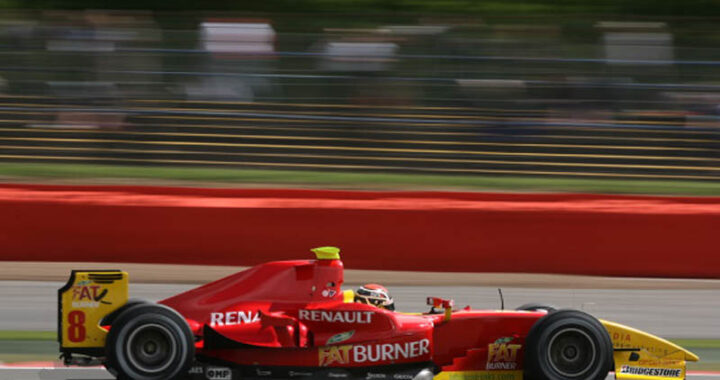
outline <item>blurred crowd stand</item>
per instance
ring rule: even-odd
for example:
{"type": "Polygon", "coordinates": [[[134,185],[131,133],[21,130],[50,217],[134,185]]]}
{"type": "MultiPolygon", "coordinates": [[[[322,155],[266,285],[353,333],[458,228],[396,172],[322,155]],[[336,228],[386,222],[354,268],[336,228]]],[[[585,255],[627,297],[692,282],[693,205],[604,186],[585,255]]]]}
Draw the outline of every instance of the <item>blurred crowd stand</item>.
{"type": "MultiPolygon", "coordinates": [[[[488,20],[472,16],[441,16],[406,18],[395,24],[343,15],[302,25],[307,15],[259,16],[195,14],[166,14],[150,12],[89,10],[85,11],[17,11],[0,17],[0,51],[4,58],[0,73],[0,92],[22,96],[46,96],[87,109],[58,111],[53,123],[58,126],[122,130],[128,125],[125,116],[133,106],[127,100],[148,99],[225,100],[229,101],[424,106],[439,105],[465,107],[539,110],[554,118],[612,121],[630,112],[642,111],[686,113],[689,120],[717,123],[720,50],[708,43],[683,46],[693,34],[693,26],[667,21],[621,21],[512,19],[488,20]],[[91,107],[105,107],[104,112],[93,112],[91,107]]],[[[711,30],[707,41],[712,41],[720,32],[711,30]]]]}

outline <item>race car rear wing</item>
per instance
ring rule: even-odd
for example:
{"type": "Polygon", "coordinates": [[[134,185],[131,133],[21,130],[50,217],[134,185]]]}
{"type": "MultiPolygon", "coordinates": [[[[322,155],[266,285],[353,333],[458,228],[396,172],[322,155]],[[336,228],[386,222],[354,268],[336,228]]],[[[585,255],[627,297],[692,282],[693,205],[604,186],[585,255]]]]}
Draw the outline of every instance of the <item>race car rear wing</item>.
{"type": "Polygon", "coordinates": [[[75,353],[96,356],[103,356],[107,330],[100,325],[100,321],[108,314],[123,306],[128,301],[128,273],[118,270],[73,270],[67,283],[58,290],[58,339],[61,351],[66,358],[75,353]]]}

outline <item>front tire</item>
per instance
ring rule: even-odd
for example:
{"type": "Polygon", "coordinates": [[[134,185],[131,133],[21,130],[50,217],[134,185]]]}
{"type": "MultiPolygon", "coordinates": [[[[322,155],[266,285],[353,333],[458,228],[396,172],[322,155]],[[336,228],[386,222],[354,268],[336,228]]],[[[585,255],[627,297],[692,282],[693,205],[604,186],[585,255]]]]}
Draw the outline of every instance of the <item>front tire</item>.
{"type": "Polygon", "coordinates": [[[605,380],[614,360],[612,343],[606,329],[597,319],[583,312],[572,310],[560,310],[540,318],[531,329],[526,340],[525,365],[525,380],[605,380]]]}
{"type": "Polygon", "coordinates": [[[545,311],[549,313],[550,313],[554,312],[558,310],[558,308],[552,305],[537,303],[528,303],[520,306],[515,309],[515,310],[522,311],[545,311]]]}
{"type": "Polygon", "coordinates": [[[151,304],[138,304],[127,309],[117,316],[108,334],[106,345],[107,367],[117,372],[118,379],[153,380],[176,379],[187,374],[194,358],[194,340],[191,330],[182,316],[172,309],[163,305],[151,304]]]}

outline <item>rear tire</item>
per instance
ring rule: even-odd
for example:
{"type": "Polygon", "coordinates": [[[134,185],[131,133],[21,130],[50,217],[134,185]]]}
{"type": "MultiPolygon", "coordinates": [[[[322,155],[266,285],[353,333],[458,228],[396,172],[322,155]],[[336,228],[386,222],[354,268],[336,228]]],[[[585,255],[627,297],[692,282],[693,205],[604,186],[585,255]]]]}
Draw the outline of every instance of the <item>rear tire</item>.
{"type": "Polygon", "coordinates": [[[150,304],[150,302],[145,300],[139,299],[129,299],[126,303],[119,308],[113,311],[101,319],[102,320],[98,323],[102,326],[108,326],[112,325],[117,317],[123,312],[133,306],[140,304],[150,304]]]}
{"type": "Polygon", "coordinates": [[[163,305],[142,303],[128,308],[117,316],[108,334],[106,345],[107,368],[117,373],[118,379],[149,380],[162,380],[179,378],[187,374],[194,358],[194,341],[192,333],[184,318],[174,310],[163,305]]]}
{"type": "Polygon", "coordinates": [[[613,352],[612,343],[606,329],[597,319],[583,312],[572,310],[560,310],[540,318],[531,329],[526,340],[525,365],[525,372],[524,379],[529,380],[604,380],[612,366],[613,360],[613,352]]]}
{"type": "MultiPolygon", "coordinates": [[[[123,305],[109,314],[104,317],[99,323],[102,326],[112,326],[116,318],[126,310],[130,308],[139,304],[150,304],[150,302],[142,299],[135,299],[131,298],[123,305]]],[[[113,376],[117,378],[118,376],[118,371],[110,365],[107,359],[103,364],[107,371],[113,376]]]]}

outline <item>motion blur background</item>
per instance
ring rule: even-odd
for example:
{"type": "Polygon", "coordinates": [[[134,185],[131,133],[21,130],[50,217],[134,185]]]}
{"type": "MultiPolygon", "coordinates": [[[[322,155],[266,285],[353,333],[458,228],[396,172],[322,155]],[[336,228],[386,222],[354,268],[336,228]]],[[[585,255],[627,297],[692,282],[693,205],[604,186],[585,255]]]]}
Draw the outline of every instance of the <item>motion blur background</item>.
{"type": "MultiPolygon", "coordinates": [[[[718,0],[178,0],[174,1],[0,0],[0,183],[0,213],[0,364],[43,360],[43,367],[57,358],[55,293],[71,267],[132,267],[133,296],[158,300],[220,275],[220,269],[198,264],[250,265],[264,256],[298,258],[314,245],[338,244],[347,263],[385,270],[384,261],[394,259],[402,265],[431,265],[443,254],[443,263],[462,268],[468,257],[478,264],[531,272],[535,262],[563,273],[640,276],[705,277],[692,280],[580,278],[493,277],[482,285],[447,272],[438,283],[410,273],[408,283],[387,272],[373,281],[390,282],[402,308],[418,309],[426,295],[444,295],[480,307],[496,307],[496,286],[507,287],[510,308],[530,300],[577,308],[675,340],[703,357],[691,370],[720,370],[720,316],[716,243],[720,189],[720,8],[718,0]],[[653,198],[511,195],[457,195],[468,210],[443,210],[453,196],[441,192],[429,201],[407,195],[306,195],[294,191],[255,193],[179,190],[174,198],[154,189],[58,187],[35,187],[36,183],[288,187],[469,190],[700,195],[708,198],[653,198]],[[381,206],[366,212],[367,203],[351,197],[380,199],[381,206]],[[272,196],[292,198],[293,206],[277,206],[272,196]],[[144,268],[129,266],[132,262],[154,263],[144,268]],[[182,269],[161,263],[192,264],[182,269]],[[176,275],[158,279],[156,273],[176,275]]],[[[354,282],[368,280],[355,272],[354,282]]],[[[223,267],[224,275],[238,267],[223,267]]]]}
{"type": "MultiPolygon", "coordinates": [[[[720,126],[720,54],[719,5],[713,1],[504,1],[302,1],[240,2],[41,2],[3,1],[0,24],[0,176],[111,176],[188,177],[190,172],[147,171],[152,166],[333,171],[338,176],[325,180],[343,183],[341,172],[405,173],[549,178],[673,180],[683,193],[715,193],[718,174],[718,134],[720,126]],[[133,167],[93,167],[85,164],[113,164],[133,167]],[[138,9],[82,9],[101,6],[138,9]]],[[[210,174],[208,180],[231,180],[245,172],[210,174]]],[[[616,182],[615,192],[638,191],[629,185],[616,182]]],[[[658,192],[652,183],[639,192],[658,192]]]]}

